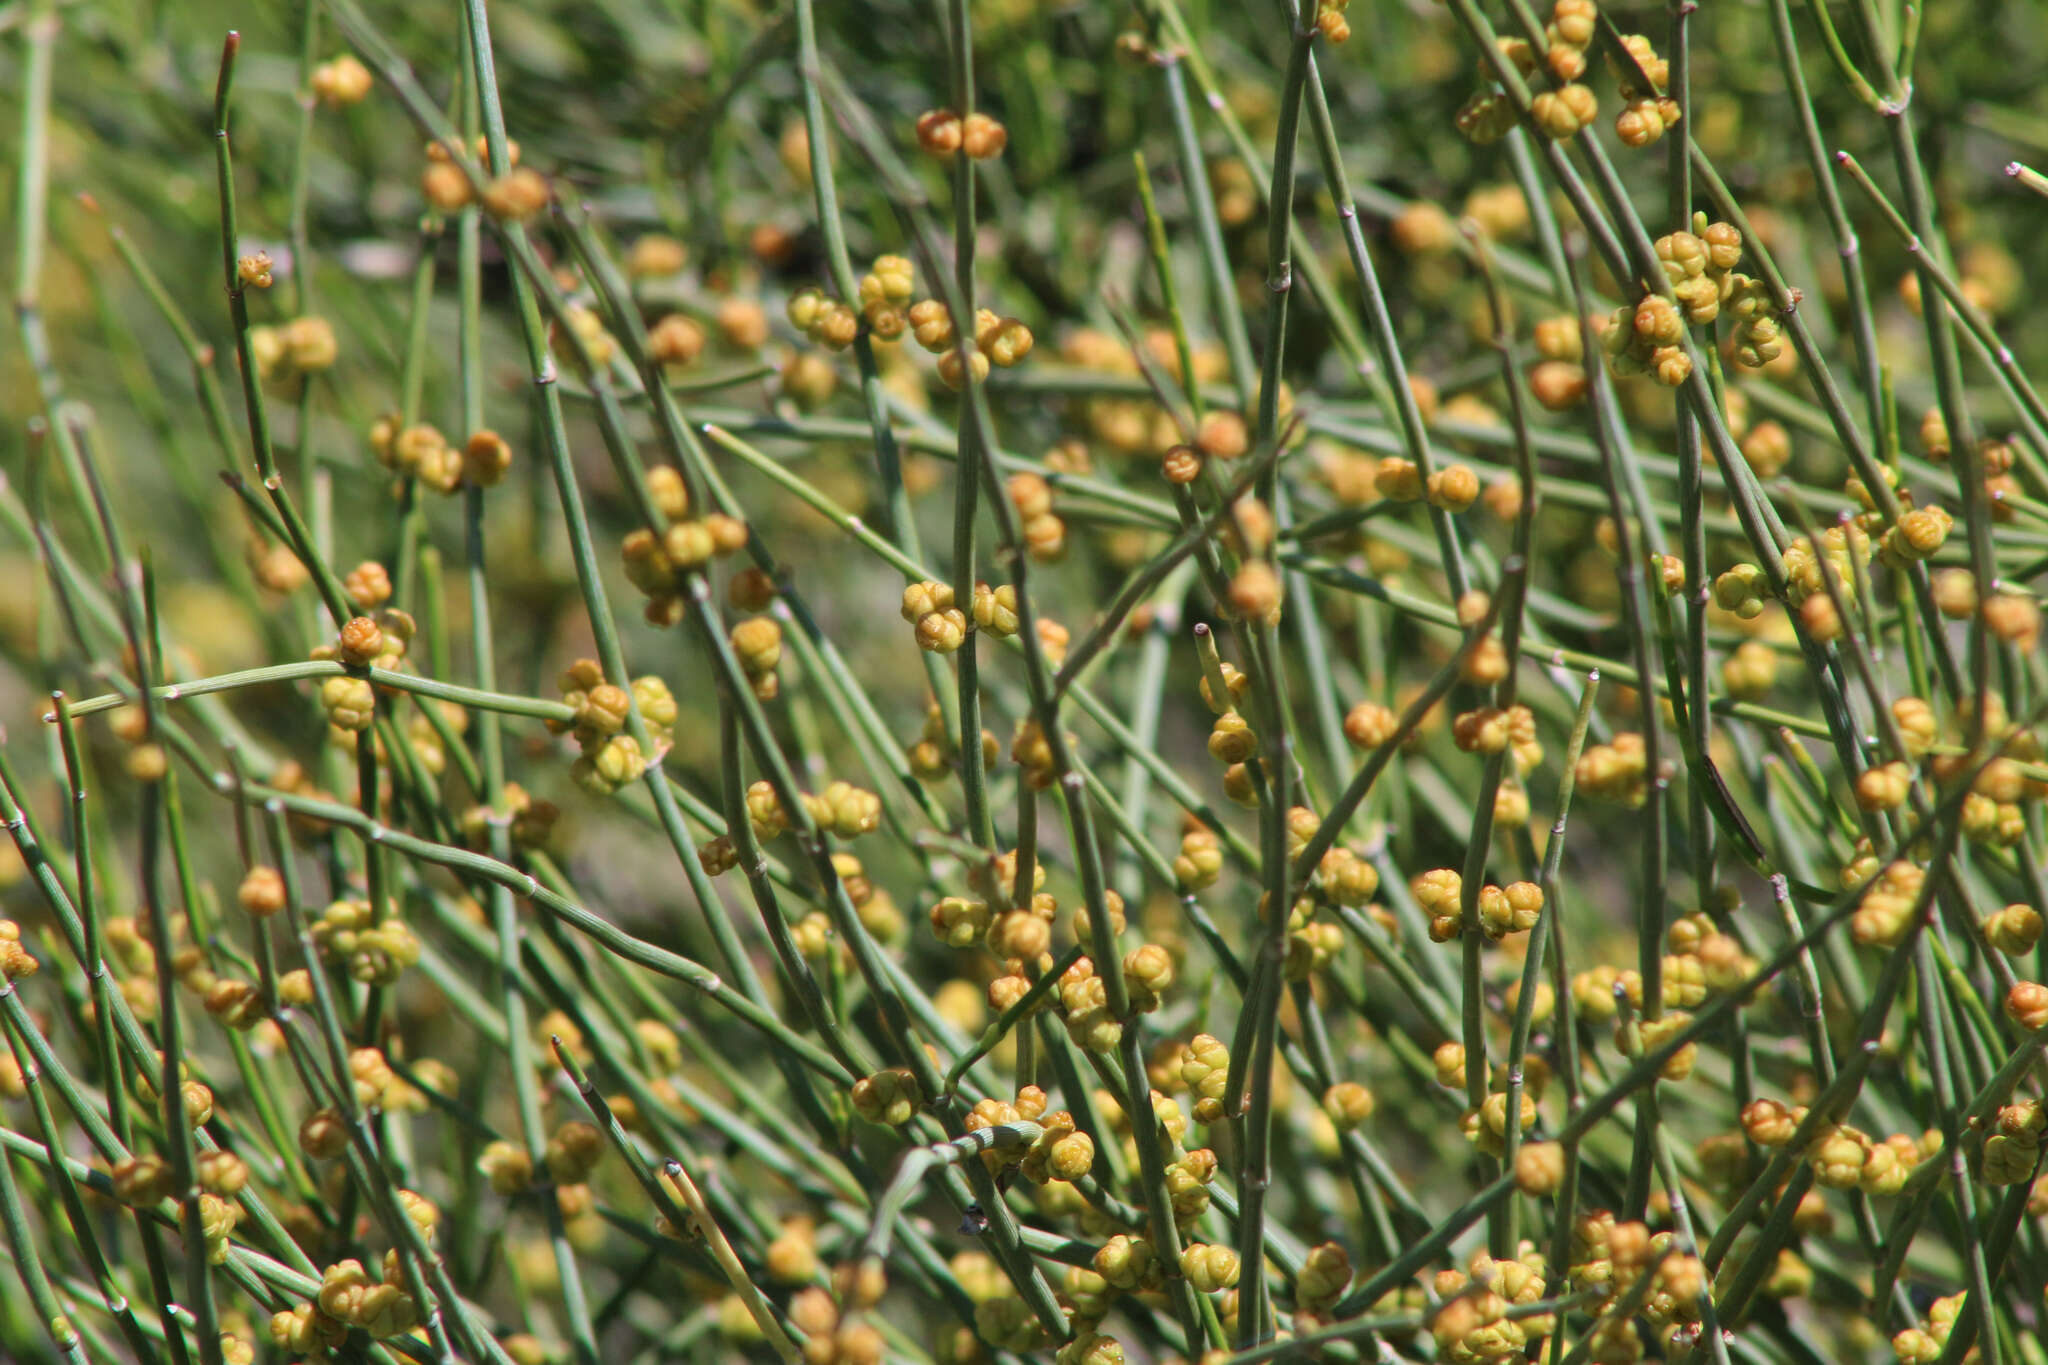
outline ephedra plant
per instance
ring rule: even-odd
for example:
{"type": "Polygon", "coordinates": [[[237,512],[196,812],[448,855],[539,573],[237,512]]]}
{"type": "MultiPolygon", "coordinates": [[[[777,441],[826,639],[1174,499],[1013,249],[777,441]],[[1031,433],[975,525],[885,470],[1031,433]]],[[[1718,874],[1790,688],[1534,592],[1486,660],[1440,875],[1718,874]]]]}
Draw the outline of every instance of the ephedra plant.
{"type": "Polygon", "coordinates": [[[1479,1362],[2042,1361],[2048,1186],[2037,1186],[2048,1019],[2039,582],[2048,565],[2048,413],[2025,368],[2044,351],[2022,269],[2039,251],[2038,10],[1897,0],[1211,4],[851,3],[114,5],[0,6],[13,125],[17,338],[6,385],[0,1049],[0,1355],[68,1361],[880,1362],[1381,1360],[1479,1362]]]}

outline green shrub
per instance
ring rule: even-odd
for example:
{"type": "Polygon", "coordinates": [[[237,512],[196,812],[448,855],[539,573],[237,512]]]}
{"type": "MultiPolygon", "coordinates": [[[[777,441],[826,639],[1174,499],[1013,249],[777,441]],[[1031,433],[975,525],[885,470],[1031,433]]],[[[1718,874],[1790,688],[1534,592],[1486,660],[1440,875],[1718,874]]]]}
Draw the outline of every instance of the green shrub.
{"type": "Polygon", "coordinates": [[[6,1359],[937,1362],[1336,1359],[1575,1362],[2043,1359],[2043,808],[2039,583],[2048,566],[2048,412],[2025,373],[2045,348],[2022,280],[2038,261],[2041,14],[2031,5],[1481,5],[745,3],[280,6],[220,48],[233,6],[5,6],[19,349],[6,360],[4,680],[0,1222],[22,1293],[0,1296],[6,1359]]]}

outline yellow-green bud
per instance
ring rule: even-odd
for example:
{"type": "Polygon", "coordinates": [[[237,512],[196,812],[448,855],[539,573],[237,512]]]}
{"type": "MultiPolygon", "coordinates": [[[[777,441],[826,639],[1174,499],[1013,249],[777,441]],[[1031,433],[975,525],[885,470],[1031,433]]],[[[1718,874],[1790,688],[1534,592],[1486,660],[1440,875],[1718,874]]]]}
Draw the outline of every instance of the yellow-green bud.
{"type": "Polygon", "coordinates": [[[1048,1157],[1048,1170],[1056,1178],[1069,1181],[1078,1179],[1092,1169],[1095,1149],[1093,1139],[1086,1133],[1077,1131],[1060,1139],[1051,1146],[1048,1157]]]}
{"type": "Polygon", "coordinates": [[[870,1122],[898,1127],[909,1122],[924,1101],[915,1076],[905,1068],[892,1068],[875,1073],[856,1082],[852,1088],[851,1097],[855,1111],[870,1122]]]}
{"type": "Polygon", "coordinates": [[[1153,1272],[1155,1259],[1152,1244],[1146,1238],[1120,1233],[1108,1241],[1097,1253],[1094,1259],[1094,1269],[1108,1284],[1121,1289],[1135,1289],[1153,1272]]]}
{"type": "Polygon", "coordinates": [[[1325,1091],[1322,1101],[1323,1110],[1339,1130],[1348,1131],[1357,1127],[1370,1117],[1375,1108],[1374,1096],[1366,1086],[1357,1082],[1345,1081],[1334,1084],[1325,1091]]]}
{"type": "Polygon", "coordinates": [[[325,679],[321,684],[319,698],[330,724],[341,730],[356,732],[368,729],[374,719],[375,707],[375,691],[367,680],[350,676],[338,676],[325,679]]]}
{"type": "Polygon", "coordinates": [[[1219,1292],[1237,1285],[1240,1275],[1240,1263],[1236,1252],[1227,1246],[1193,1243],[1184,1248],[1181,1255],[1182,1271],[1197,1291],[1205,1293],[1219,1292]]]}
{"type": "Polygon", "coordinates": [[[1297,1303],[1309,1311],[1319,1311],[1332,1305],[1349,1285],[1352,1275],[1352,1268],[1347,1254],[1342,1246],[1334,1242],[1326,1242],[1310,1249],[1297,1276],[1295,1288],[1297,1303]]]}
{"type": "Polygon", "coordinates": [[[934,935],[943,943],[955,948],[971,947],[986,934],[993,918],[989,904],[981,900],[962,896],[949,896],[939,901],[931,908],[930,921],[934,935]]]}
{"type": "Polygon", "coordinates": [[[2041,915],[2026,904],[2009,904],[1985,918],[1983,928],[1986,939],[1994,949],[2011,957],[2019,957],[2031,951],[2040,940],[2043,932],[2043,921],[2041,915]]]}

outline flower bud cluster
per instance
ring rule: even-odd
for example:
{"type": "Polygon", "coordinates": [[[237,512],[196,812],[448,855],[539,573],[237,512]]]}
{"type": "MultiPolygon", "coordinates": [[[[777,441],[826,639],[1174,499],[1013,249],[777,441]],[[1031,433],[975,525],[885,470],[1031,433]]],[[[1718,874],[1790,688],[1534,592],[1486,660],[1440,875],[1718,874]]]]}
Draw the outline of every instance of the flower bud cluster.
{"type": "MultiPolygon", "coordinates": [[[[1019,518],[1021,536],[1028,551],[1034,559],[1044,562],[1060,559],[1066,547],[1066,522],[1053,511],[1052,486],[1042,475],[1027,471],[1012,475],[1007,482],[1006,490],[1019,518]]],[[[978,584],[975,599],[977,621],[981,614],[982,589],[978,584]]],[[[1009,610],[1014,618],[1015,607],[1013,598],[1009,610]]]]}
{"type": "Polygon", "coordinates": [[[1633,732],[1623,732],[1615,735],[1611,743],[1589,745],[1582,752],[1575,771],[1576,788],[1584,795],[1632,808],[1640,807],[1647,799],[1649,777],[1645,745],[1641,735],[1633,732]]]}
{"type": "Polygon", "coordinates": [[[1625,145],[1638,148],[1652,145],[1680,121],[1682,111],[1677,101],[1664,93],[1669,87],[1668,62],[1656,53],[1651,40],[1640,33],[1622,37],[1627,62],[1609,54],[1608,63],[1625,104],[1615,121],[1616,135],[1625,145]]]}
{"type": "Polygon", "coordinates": [[[926,580],[908,585],[902,592],[900,614],[904,620],[913,624],[916,639],[920,648],[930,653],[952,653],[965,643],[969,627],[967,615],[956,605],[954,590],[949,584],[926,580]]]}
{"type": "Polygon", "coordinates": [[[1967,1296],[1962,1292],[1935,1300],[1928,1308],[1928,1315],[1924,1325],[1908,1328],[1896,1334],[1891,1343],[1896,1359],[1903,1365],[1932,1365],[1944,1356],[1947,1342],[1963,1310],[1967,1296]]]}
{"type": "Polygon", "coordinates": [[[1986,1183],[1994,1185],[2015,1185],[2031,1181],[2039,1164],[2044,1129],[2048,1129],[2048,1110],[2038,1099],[2003,1105],[1997,1112],[1990,1133],[1985,1139],[1982,1158],[1982,1174],[1986,1183]]]}
{"type": "MultiPolygon", "coordinates": [[[[358,1327],[375,1339],[406,1334],[422,1322],[420,1305],[402,1287],[396,1257],[387,1261],[384,1280],[372,1279],[359,1260],[349,1259],[325,1267],[315,1303],[316,1314],[343,1327],[358,1327]]],[[[272,1337],[279,1345],[287,1345],[286,1338],[293,1333],[296,1310],[273,1317],[272,1337]],[[280,1318],[288,1321],[281,1333],[280,1318]]]]}
{"type": "Polygon", "coordinates": [[[570,733],[583,753],[571,770],[578,784],[598,795],[606,795],[636,780],[644,773],[648,760],[634,737],[625,733],[630,711],[637,700],[652,704],[642,709],[642,719],[657,744],[665,743],[677,713],[674,700],[661,680],[650,677],[634,681],[631,691],[606,681],[600,664],[585,657],[574,662],[557,680],[564,702],[575,714],[566,721],[549,720],[549,729],[570,733]]]}
{"type": "Polygon", "coordinates": [[[1320,1314],[1332,1308],[1351,1284],[1353,1270],[1347,1251],[1337,1242],[1325,1242],[1309,1249],[1303,1258],[1302,1267],[1296,1276],[1295,1295],[1298,1310],[1320,1314]]]}
{"type": "Polygon", "coordinates": [[[1851,919],[1851,934],[1859,944],[1890,949],[1902,943],[1911,927],[1913,914],[1925,880],[1925,869],[1905,861],[1894,861],[1886,866],[1862,897],[1851,919]]]}
{"type": "Polygon", "coordinates": [[[1200,891],[1214,884],[1221,874],[1224,861],[1219,838],[1211,831],[1204,827],[1189,830],[1182,836],[1180,849],[1172,864],[1177,883],[1186,892],[1200,891]]]}
{"type": "Polygon", "coordinates": [[[858,1081],[852,1086],[851,1099],[855,1112],[871,1123],[898,1126],[908,1123],[925,1101],[922,1091],[914,1075],[907,1068],[892,1068],[877,1072],[858,1081]]]}
{"type": "Polygon", "coordinates": [[[32,975],[39,970],[40,962],[21,942],[21,930],[16,920],[0,920],[0,979],[10,982],[32,975]]]}
{"type": "Polygon", "coordinates": [[[858,1314],[878,1301],[886,1287],[878,1267],[871,1271],[843,1268],[849,1272],[834,1278],[847,1281],[837,1303],[825,1288],[815,1285],[800,1289],[790,1300],[787,1312],[790,1322],[805,1334],[804,1359],[811,1365],[880,1365],[886,1354],[886,1342],[879,1329],[858,1314]],[[864,1273],[881,1283],[871,1285],[875,1297],[863,1303],[856,1277],[864,1273]]]}
{"type": "Polygon", "coordinates": [[[1370,903],[1380,884],[1380,876],[1376,867],[1364,857],[1347,848],[1341,846],[1331,848],[1323,857],[1318,866],[1318,883],[1323,892],[1339,905],[1361,909],[1370,903]]]}
{"type": "Polygon", "coordinates": [[[864,322],[871,336],[882,342],[895,341],[911,324],[906,312],[915,284],[914,268],[904,256],[886,255],[877,259],[872,269],[858,281],[858,310],[848,302],[830,297],[817,287],[808,287],[792,295],[785,308],[789,323],[813,342],[831,351],[842,351],[855,342],[864,322]]]}
{"type": "Polygon", "coordinates": [[[345,54],[315,66],[310,74],[309,89],[322,106],[332,109],[345,108],[362,102],[372,90],[374,82],[371,72],[353,55],[345,54]]]}
{"type": "Polygon", "coordinates": [[[404,969],[419,962],[420,944],[404,921],[391,913],[378,920],[367,900],[343,899],[332,901],[308,929],[323,963],[343,971],[354,980],[381,987],[395,982],[404,969]]]}
{"type": "MultiPolygon", "coordinates": [[[[1075,1044],[1089,1051],[1106,1054],[1113,1051],[1121,1040],[1124,1025],[1109,1012],[1106,983],[1096,971],[1092,958],[1082,956],[1062,973],[1056,988],[1068,1033],[1075,1044]]],[[[1171,972],[1169,963],[1165,979],[1170,982],[1171,972]]]]}
{"type": "MultiPolygon", "coordinates": [[[[934,701],[929,705],[919,738],[906,748],[906,759],[913,774],[922,781],[936,782],[953,775],[959,754],[955,730],[947,724],[942,708],[934,701]]],[[[1015,633],[1015,613],[1004,615],[1006,603],[1014,604],[1014,592],[1006,586],[984,595],[985,585],[979,585],[975,597],[976,620],[981,628],[995,634],[1015,633]]],[[[993,733],[984,729],[981,736],[983,765],[990,768],[1000,759],[1001,748],[993,733]]]]}
{"type": "Polygon", "coordinates": [[[718,511],[693,518],[687,486],[675,468],[661,464],[646,471],[645,484],[650,501],[667,523],[664,529],[637,528],[622,538],[621,547],[626,579],[647,598],[644,613],[649,623],[664,626],[680,623],[685,609],[685,580],[689,574],[703,572],[714,558],[728,558],[747,545],[750,533],[745,521],[718,511]]]}
{"type": "MultiPolygon", "coordinates": [[[[437,427],[424,422],[400,428],[397,417],[387,414],[372,423],[369,436],[370,449],[380,465],[392,471],[402,481],[409,478],[426,488],[448,496],[468,485],[488,488],[500,482],[512,463],[513,454],[510,444],[498,432],[484,427],[470,434],[459,446],[452,444],[437,427]]],[[[365,609],[377,600],[365,601],[352,586],[349,594],[365,609]]],[[[390,595],[387,578],[383,596],[390,595]]]]}
{"type": "Polygon", "coordinates": [[[1865,526],[1852,520],[1828,528],[1820,534],[1818,550],[1810,537],[1796,537],[1783,551],[1786,597],[1789,605],[1799,609],[1816,596],[1827,598],[1827,579],[1832,576],[1836,593],[1848,605],[1855,605],[1857,584],[1867,579],[1874,546],[1865,526]]]}
{"type": "Polygon", "coordinates": [[[1429,1287],[1445,1305],[1430,1324],[1439,1359],[1464,1365],[1503,1365],[1526,1359],[1556,1328],[1555,1314],[1507,1317],[1509,1308],[1543,1301],[1548,1270],[1543,1257],[1524,1241],[1513,1259],[1496,1259],[1484,1253],[1474,1253],[1465,1271],[1453,1269],[1436,1272],[1429,1287]]]}
{"type": "Polygon", "coordinates": [[[1021,1162],[1021,1171],[1030,1180],[1042,1186],[1050,1180],[1074,1181],[1085,1176],[1092,1170],[1095,1158],[1095,1141],[1089,1133],[1077,1129],[1074,1116],[1070,1111],[1060,1110],[1040,1117],[1043,1133],[1027,1150],[1021,1162]]]}
{"type": "Polygon", "coordinates": [[[249,347],[259,378],[265,382],[279,384],[302,383],[311,376],[332,369],[338,358],[338,342],[332,324],[324,317],[309,314],[298,317],[278,326],[259,326],[251,328],[248,335],[249,347]]]}
{"type": "Polygon", "coordinates": [[[1313,20],[1321,36],[1332,44],[1341,44],[1347,41],[1351,33],[1350,26],[1343,13],[1348,8],[1349,0],[1318,0],[1313,20]]]}
{"type": "Polygon", "coordinates": [[[1531,99],[1530,117],[1537,128],[1549,138],[1559,141],[1567,140],[1592,123],[1598,114],[1598,99],[1589,86],[1576,82],[1569,82],[1554,90],[1542,90],[1531,99]]]}
{"type": "Polygon", "coordinates": [[[1001,155],[1007,144],[1007,132],[1003,125],[990,115],[976,111],[963,118],[951,109],[940,108],[927,111],[917,118],[915,129],[918,144],[926,152],[942,160],[951,160],[956,153],[963,153],[973,160],[988,160],[1001,155]]]}
{"type": "Polygon", "coordinates": [[[1290,916],[1283,963],[1283,976],[1290,982],[1304,982],[1325,969],[1343,948],[1345,937],[1341,926],[1328,920],[1314,918],[1315,901],[1305,897],[1297,902],[1290,916]]]}
{"type": "MultiPolygon", "coordinates": [[[[1466,1139],[1488,1155],[1498,1157],[1504,1153],[1508,1119],[1508,1095],[1503,1090],[1489,1095],[1477,1109],[1467,1110],[1461,1118],[1460,1127],[1466,1139]]],[[[1536,1117],[1536,1100],[1524,1089],[1519,1095],[1517,1127],[1523,1134],[1533,1127],[1536,1117]]]]}
{"type": "MultiPolygon", "coordinates": [[[[1686,327],[1712,324],[1726,309],[1738,322],[1732,341],[1743,364],[1761,365],[1778,355],[1777,323],[1762,285],[1737,271],[1743,248],[1741,232],[1728,222],[1708,222],[1703,214],[1695,216],[1691,231],[1681,230],[1658,239],[1654,246],[1671,293],[1649,292],[1634,305],[1615,309],[1602,331],[1601,342],[1612,372],[1619,376],[1649,374],[1667,388],[1682,385],[1691,377],[1692,360],[1684,345],[1686,327]]],[[[1656,101],[1640,101],[1622,116],[1646,131],[1650,126],[1656,101]]],[[[1760,454],[1767,458],[1771,452],[1760,443],[1760,454]]]]}

